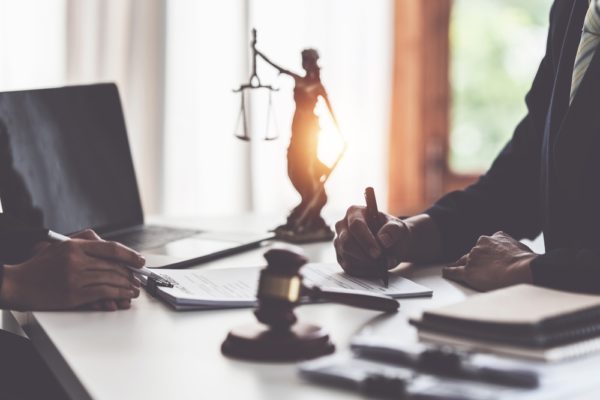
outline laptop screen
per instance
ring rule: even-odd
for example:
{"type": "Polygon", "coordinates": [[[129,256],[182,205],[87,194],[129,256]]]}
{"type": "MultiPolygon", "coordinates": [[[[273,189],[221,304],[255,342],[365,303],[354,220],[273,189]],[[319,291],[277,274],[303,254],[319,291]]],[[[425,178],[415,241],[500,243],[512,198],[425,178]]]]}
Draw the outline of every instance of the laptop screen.
{"type": "Polygon", "coordinates": [[[0,198],[4,212],[29,225],[45,227],[66,234],[90,227],[100,232],[104,232],[143,223],[143,217],[118,90],[114,84],[95,85],[0,93],[0,198]]]}

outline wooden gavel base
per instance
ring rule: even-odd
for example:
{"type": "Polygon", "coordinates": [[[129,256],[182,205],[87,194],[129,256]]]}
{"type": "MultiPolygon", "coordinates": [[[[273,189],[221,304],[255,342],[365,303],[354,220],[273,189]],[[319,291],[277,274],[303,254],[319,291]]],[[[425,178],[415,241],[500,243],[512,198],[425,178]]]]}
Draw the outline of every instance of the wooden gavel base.
{"type": "Polygon", "coordinates": [[[254,323],[235,328],[229,333],[221,348],[222,353],[229,357],[257,361],[288,362],[311,359],[333,353],[336,348],[331,342],[327,333],[321,328],[314,325],[298,323],[292,326],[289,331],[272,331],[265,325],[258,323],[254,323]]]}

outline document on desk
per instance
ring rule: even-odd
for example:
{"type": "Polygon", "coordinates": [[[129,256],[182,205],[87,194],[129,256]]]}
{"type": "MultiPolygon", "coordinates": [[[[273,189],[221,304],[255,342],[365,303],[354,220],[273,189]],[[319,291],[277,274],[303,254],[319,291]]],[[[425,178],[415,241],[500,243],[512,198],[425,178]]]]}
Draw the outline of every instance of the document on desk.
{"type": "MultiPolygon", "coordinates": [[[[174,288],[156,287],[156,295],[166,301],[177,310],[252,307],[256,304],[255,296],[257,291],[260,267],[244,267],[242,268],[232,268],[193,270],[170,270],[162,269],[156,272],[173,283],[174,288]]],[[[305,284],[317,285],[325,289],[342,289],[362,291],[369,291],[387,295],[396,298],[431,296],[433,290],[397,275],[390,275],[390,283],[388,288],[384,288],[377,279],[365,279],[352,277],[344,273],[338,265],[323,263],[311,263],[303,267],[301,271],[304,277],[305,284]]]]}

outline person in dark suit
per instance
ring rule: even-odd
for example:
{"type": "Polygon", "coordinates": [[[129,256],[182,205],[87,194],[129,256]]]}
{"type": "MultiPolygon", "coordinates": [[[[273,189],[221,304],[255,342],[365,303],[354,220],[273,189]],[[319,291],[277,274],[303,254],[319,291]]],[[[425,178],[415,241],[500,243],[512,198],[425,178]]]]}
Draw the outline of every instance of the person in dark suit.
{"type": "Polygon", "coordinates": [[[118,243],[103,241],[91,230],[86,230],[74,235],[70,242],[52,244],[48,240],[48,228],[43,226],[44,211],[35,206],[33,196],[14,165],[9,136],[4,121],[0,121],[0,199],[1,203],[0,216],[0,307],[6,309],[29,310],[58,310],[84,307],[94,309],[114,310],[129,307],[131,300],[139,294],[140,283],[122,264],[140,267],[146,262],[140,254],[118,243]]]}
{"type": "MultiPolygon", "coordinates": [[[[28,310],[61,310],[72,309],[113,310],[129,308],[132,299],[139,295],[140,282],[121,265],[144,266],[144,259],[138,253],[118,243],[103,241],[91,229],[74,234],[69,242],[54,243],[48,242],[48,229],[43,226],[43,211],[36,207],[24,181],[14,167],[9,138],[4,122],[0,120],[0,198],[2,205],[0,216],[0,308],[5,309],[28,310]]],[[[66,399],[67,395],[28,339],[0,329],[0,398],[15,399],[66,399]]]]}
{"type": "MultiPolygon", "coordinates": [[[[422,214],[404,219],[384,214],[387,222],[376,235],[379,241],[392,255],[388,259],[390,266],[402,261],[425,262],[457,260],[444,269],[444,276],[479,290],[488,290],[524,282],[571,291],[600,293],[600,113],[600,0],[555,0],[550,13],[550,26],[545,54],[526,99],[528,113],[518,125],[512,138],[497,157],[488,171],[473,185],[445,196],[422,214]],[[533,238],[544,232],[545,254],[537,255],[517,240],[524,238],[533,238]]],[[[334,243],[340,264],[349,273],[357,275],[374,275],[374,261],[383,250],[366,226],[363,207],[349,207],[346,216],[336,224],[337,237],[334,243]]]]}
{"type": "MultiPolygon", "coordinates": [[[[139,295],[140,282],[120,265],[125,263],[142,267],[143,261],[137,253],[119,244],[103,241],[90,229],[75,235],[70,242],[52,244],[46,241],[47,229],[27,226],[3,212],[0,216],[0,303],[2,309],[33,310],[57,310],[74,309],[113,310],[129,308],[133,298],[139,295]]],[[[28,400],[32,399],[67,399],[66,394],[54,376],[28,339],[0,329],[0,398],[28,400]]]]}

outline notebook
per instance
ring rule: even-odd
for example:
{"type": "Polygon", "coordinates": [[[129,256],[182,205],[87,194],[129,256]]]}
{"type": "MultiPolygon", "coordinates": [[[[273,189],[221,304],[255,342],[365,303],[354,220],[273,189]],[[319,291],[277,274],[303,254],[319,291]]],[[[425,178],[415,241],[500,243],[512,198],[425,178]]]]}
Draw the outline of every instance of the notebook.
{"type": "Polygon", "coordinates": [[[600,300],[600,296],[572,293],[523,284],[481,294],[475,295],[462,302],[424,312],[421,318],[412,318],[410,322],[418,328],[420,338],[430,341],[474,347],[489,350],[544,359],[570,356],[583,350],[600,349],[600,300]]]}
{"type": "Polygon", "coordinates": [[[410,321],[420,329],[427,329],[450,334],[466,336],[489,340],[507,342],[512,344],[542,347],[546,347],[568,343],[600,334],[600,296],[571,293],[530,285],[522,284],[482,294],[475,295],[460,303],[424,312],[422,318],[410,321]]]}
{"type": "Polygon", "coordinates": [[[591,354],[600,351],[600,337],[592,338],[585,340],[577,341],[569,344],[543,348],[518,346],[502,343],[470,338],[466,338],[427,331],[419,331],[418,336],[421,341],[429,344],[446,345],[474,352],[484,352],[545,362],[553,362],[566,360],[591,354]]]}
{"type": "MultiPolygon", "coordinates": [[[[156,287],[155,295],[165,301],[177,310],[234,308],[255,306],[259,275],[261,267],[243,267],[239,268],[205,269],[199,270],[161,270],[156,272],[174,284],[174,288],[156,287]]],[[[428,288],[398,275],[391,274],[388,288],[383,287],[379,279],[368,279],[356,278],[342,272],[338,265],[325,263],[309,263],[300,270],[304,277],[305,283],[317,285],[323,288],[331,288],[373,292],[388,295],[395,298],[401,298],[431,296],[433,292],[428,288]]]]}

